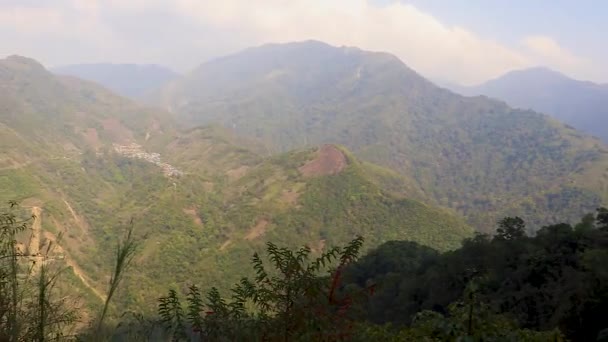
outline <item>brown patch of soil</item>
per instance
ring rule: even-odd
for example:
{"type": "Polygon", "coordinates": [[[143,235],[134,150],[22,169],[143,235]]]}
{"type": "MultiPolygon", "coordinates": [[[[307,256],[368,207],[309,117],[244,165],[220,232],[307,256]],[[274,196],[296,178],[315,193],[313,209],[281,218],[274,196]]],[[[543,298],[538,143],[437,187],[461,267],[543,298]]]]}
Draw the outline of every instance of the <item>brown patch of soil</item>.
{"type": "Polygon", "coordinates": [[[92,147],[97,150],[101,145],[98,134],[97,130],[94,128],[87,128],[83,134],[84,136],[85,141],[92,147]]]}
{"type": "Polygon", "coordinates": [[[340,172],[347,166],[347,160],[345,155],[333,145],[323,145],[317,150],[315,158],[309,161],[304,165],[299,168],[299,170],[305,177],[309,177],[338,174],[340,172]]]}
{"type": "Polygon", "coordinates": [[[42,212],[42,208],[34,206],[31,211],[32,213],[33,221],[31,229],[32,230],[31,235],[27,249],[28,254],[32,256],[38,256],[40,251],[40,243],[42,212]]]}
{"type": "Polygon", "coordinates": [[[131,131],[127,128],[116,118],[107,118],[102,121],[103,129],[110,134],[113,139],[118,142],[124,142],[131,141],[133,137],[131,131]]]}
{"type": "Polygon", "coordinates": [[[21,206],[26,207],[43,207],[44,205],[43,201],[35,197],[31,197],[26,199],[25,199],[20,202],[21,206]]]}
{"type": "Polygon", "coordinates": [[[47,244],[52,242],[53,244],[52,248],[52,252],[57,255],[65,255],[65,251],[61,245],[57,242],[57,237],[56,239],[55,235],[50,232],[46,231],[45,230],[42,234],[47,244]]]}
{"type": "Polygon", "coordinates": [[[235,169],[228,170],[226,173],[226,174],[231,181],[237,180],[238,179],[244,176],[249,168],[250,167],[243,165],[245,166],[241,166],[235,169]]]}
{"type": "Polygon", "coordinates": [[[192,217],[194,222],[197,226],[203,226],[202,220],[200,218],[197,212],[196,208],[192,207],[188,208],[184,208],[183,211],[186,214],[192,217]]]}
{"type": "Polygon", "coordinates": [[[269,221],[265,219],[260,219],[255,226],[251,227],[249,231],[245,237],[246,240],[253,240],[263,235],[266,231],[266,229],[269,223],[269,221]]]}

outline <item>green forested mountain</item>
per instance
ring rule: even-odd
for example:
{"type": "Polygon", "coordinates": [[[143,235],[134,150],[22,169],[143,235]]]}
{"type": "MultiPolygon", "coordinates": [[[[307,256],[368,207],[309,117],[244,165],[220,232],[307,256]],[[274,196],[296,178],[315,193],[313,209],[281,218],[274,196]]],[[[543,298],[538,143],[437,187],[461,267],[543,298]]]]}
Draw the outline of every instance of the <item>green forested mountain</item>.
{"type": "MultiPolygon", "coordinates": [[[[81,285],[81,292],[93,305],[105,286],[105,281],[100,283],[108,256],[99,240],[102,236],[111,244],[116,230],[103,230],[117,222],[111,211],[111,203],[137,184],[127,184],[116,163],[112,164],[113,144],[144,143],[171,130],[164,113],[136,105],[130,101],[117,96],[95,84],[68,77],[56,77],[36,61],[21,56],[12,56],[0,61],[0,201],[16,200],[24,207],[23,211],[31,211],[39,216],[36,230],[22,236],[28,252],[56,243],[62,236],[56,252],[65,256],[65,263],[73,269],[73,281],[81,285]],[[87,171],[84,164],[92,155],[109,161],[106,166],[87,171]],[[117,177],[108,181],[98,175],[111,175],[117,177]],[[35,245],[28,247],[28,240],[35,245]]],[[[160,174],[157,178],[163,180],[162,173],[141,162],[135,172],[141,171],[143,179],[160,174]]],[[[126,208],[123,217],[129,215],[126,208]]]]}
{"type": "Polygon", "coordinates": [[[0,61],[0,127],[16,140],[2,138],[4,158],[0,160],[0,167],[32,161],[27,153],[22,153],[24,148],[34,149],[37,155],[55,155],[81,152],[86,149],[96,150],[107,144],[141,141],[167,127],[165,114],[151,109],[139,106],[110,92],[95,84],[70,77],[58,77],[52,74],[36,61],[21,56],[12,56],[0,61]]]}
{"type": "Polygon", "coordinates": [[[455,213],[450,210],[426,205],[419,201],[423,196],[413,181],[390,170],[358,160],[342,146],[327,145],[272,155],[263,144],[217,126],[200,127],[184,131],[174,130],[169,113],[139,106],[91,83],[71,78],[54,76],[33,60],[17,56],[0,61],[0,188],[0,201],[18,200],[25,211],[38,214],[37,223],[23,241],[29,251],[28,241],[40,245],[56,242],[62,232],[58,250],[89,303],[98,303],[107,284],[113,246],[132,221],[137,236],[141,241],[140,252],[119,296],[121,313],[128,307],[146,311],[155,305],[154,300],[168,287],[182,288],[190,280],[222,288],[238,279],[253,251],[263,247],[266,241],[278,241],[289,246],[308,244],[315,253],[350,240],[357,234],[366,234],[369,248],[391,239],[409,239],[443,250],[456,248],[462,239],[472,234],[472,229],[455,213]]]}
{"type": "MultiPolygon", "coordinates": [[[[218,60],[166,88],[163,97],[172,113],[141,106],[87,81],[53,75],[32,59],[14,56],[0,61],[0,201],[19,200],[18,217],[36,216],[28,230],[19,232],[18,243],[1,246],[0,253],[24,252],[25,262],[38,259],[43,246],[56,245],[51,258],[55,265],[68,267],[61,290],[83,298],[86,306],[96,308],[104,299],[117,239],[133,227],[138,245],[136,257],[109,312],[113,318],[129,310],[149,314],[168,288],[183,293],[188,286],[217,287],[225,294],[242,276],[284,283],[271,275],[261,279],[259,269],[248,268],[253,253],[277,245],[272,262],[291,281],[291,267],[300,267],[304,257],[287,259],[288,249],[305,245],[306,258],[321,256],[350,241],[370,249],[396,239],[370,255],[349,275],[341,266],[324,276],[325,264],[300,275],[314,287],[331,279],[329,288],[337,291],[340,280],[350,281],[349,287],[368,289],[369,279],[387,284],[364,310],[378,317],[358,316],[360,326],[346,325],[347,330],[362,329],[366,335],[416,338],[429,333],[464,337],[466,324],[464,307],[481,309],[476,333],[539,341],[562,333],[531,331],[558,327],[574,337],[584,324],[575,322],[576,312],[588,316],[601,311],[605,295],[602,266],[606,219],[605,208],[597,217],[587,216],[576,229],[559,225],[541,229],[535,238],[525,238],[523,225],[515,233],[503,226],[494,240],[478,236],[459,245],[477,229],[491,231],[498,215],[517,214],[546,222],[579,215],[605,202],[608,152],[605,146],[540,114],[515,110],[486,98],[464,98],[433,86],[392,56],[309,42],[267,46],[218,60]],[[402,331],[370,324],[409,320],[414,313],[428,308],[437,310],[402,331]],[[483,302],[462,298],[473,282],[468,271],[478,276],[483,302]],[[388,297],[401,304],[389,317],[380,313],[388,297]],[[517,299],[531,300],[541,314],[524,312],[517,299]],[[519,285],[534,282],[535,288],[522,291],[519,285]],[[403,283],[401,276],[416,278],[416,284],[403,283]],[[576,295],[589,302],[576,304],[576,295]],[[550,292],[541,289],[549,281],[550,292]]],[[[356,252],[341,248],[340,266],[353,263],[356,252]]],[[[324,314],[341,314],[343,303],[333,302],[324,314]]],[[[12,216],[0,212],[3,231],[12,227],[12,216]]],[[[262,316],[261,325],[282,323],[262,316]]],[[[589,331],[594,334],[605,326],[593,323],[589,331]]],[[[229,330],[247,316],[223,326],[229,330]]]]}
{"type": "Polygon", "coordinates": [[[491,226],[500,216],[519,214],[537,228],[540,222],[553,222],[559,217],[574,218],[608,200],[608,148],[600,142],[538,113],[510,108],[506,104],[483,97],[463,97],[435,86],[389,54],[363,51],[355,48],[330,46],[319,42],[308,42],[264,45],[206,63],[182,78],[166,86],[157,98],[183,125],[190,126],[206,123],[219,123],[241,134],[260,139],[275,151],[335,142],[346,146],[362,159],[386,166],[413,180],[424,196],[436,203],[453,208],[466,216],[469,222],[479,229],[491,226]]]}

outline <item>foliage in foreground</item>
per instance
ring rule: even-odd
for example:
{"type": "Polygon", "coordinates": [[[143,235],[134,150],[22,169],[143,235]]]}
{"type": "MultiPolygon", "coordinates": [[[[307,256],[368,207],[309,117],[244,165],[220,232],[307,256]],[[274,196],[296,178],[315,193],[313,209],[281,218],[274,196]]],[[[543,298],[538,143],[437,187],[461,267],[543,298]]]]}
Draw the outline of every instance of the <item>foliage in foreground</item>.
{"type": "Polygon", "coordinates": [[[535,331],[550,331],[557,328],[571,341],[596,341],[608,325],[605,314],[608,309],[608,227],[608,209],[599,209],[595,215],[587,215],[575,227],[564,223],[543,227],[533,238],[525,235],[525,224],[520,218],[507,218],[500,221],[497,233],[493,238],[482,235],[466,240],[460,249],[442,254],[413,242],[399,241],[389,242],[372,251],[347,270],[344,277],[347,287],[358,288],[377,282],[378,288],[375,295],[362,303],[355,311],[360,320],[380,325],[391,323],[396,329],[418,325],[420,312],[431,310],[454,321],[454,302],[462,301],[473,284],[475,300],[486,305],[485,311],[494,315],[504,315],[518,326],[535,331]]]}
{"type": "MultiPolygon", "coordinates": [[[[608,274],[604,267],[608,260],[608,209],[599,209],[596,215],[588,215],[576,226],[561,224],[543,227],[534,238],[525,236],[525,224],[519,217],[500,220],[496,235],[492,239],[481,235],[466,241],[460,249],[442,254],[410,242],[389,242],[358,261],[363,239],[358,237],[345,246],[332,248],[315,257],[309,246],[294,250],[267,243],[267,259],[255,253],[252,262],[255,278],[242,278],[233,288],[228,299],[213,287],[205,296],[196,285],[189,286],[184,297],[174,289],[158,300],[158,317],[150,320],[136,313],[113,329],[104,323],[104,313],[93,321],[88,332],[84,332],[75,338],[85,341],[129,341],[152,340],[199,341],[528,341],[602,341],[608,336],[603,314],[608,306],[608,274]]],[[[2,241],[1,256],[0,337],[2,341],[43,341],[68,339],[75,325],[74,307],[57,298],[54,290],[61,268],[52,272],[45,262],[40,268],[24,270],[18,258],[25,257],[16,247],[16,234],[27,228],[27,222],[10,211],[1,215],[2,241]]],[[[133,256],[137,246],[130,230],[117,248],[115,267],[104,312],[133,256]]]]}
{"type": "Polygon", "coordinates": [[[168,296],[159,299],[159,314],[165,326],[171,333],[175,339],[184,339],[189,335],[199,336],[201,340],[224,341],[250,340],[279,341],[343,340],[353,337],[354,325],[347,313],[355,300],[373,289],[367,288],[355,293],[343,293],[339,291],[343,269],[355,260],[363,243],[363,239],[358,237],[342,248],[333,248],[311,260],[311,250],[307,246],[295,251],[268,243],[267,247],[268,257],[273,269],[269,269],[258,254],[253,255],[252,264],[256,274],[254,279],[243,278],[232,290],[232,297],[228,302],[221,297],[217,289],[213,288],[204,300],[196,286],[191,286],[186,298],[186,308],[183,309],[175,291],[170,291],[168,296]]]}
{"type": "Polygon", "coordinates": [[[54,245],[49,241],[40,252],[35,254],[18,244],[18,236],[26,234],[33,217],[23,219],[16,202],[10,202],[10,208],[0,212],[0,341],[14,342],[19,341],[61,341],[68,340],[101,341],[107,339],[102,328],[110,302],[120,283],[122,276],[129,266],[137,248],[137,244],[133,237],[131,228],[127,231],[124,240],[118,242],[116,249],[116,259],[103,312],[89,324],[97,326],[91,333],[75,334],[77,328],[82,325],[79,315],[79,298],[70,295],[69,291],[60,288],[62,273],[68,268],[52,253],[54,245]]]}
{"type": "Polygon", "coordinates": [[[404,327],[376,324],[359,318],[356,312],[368,298],[373,296],[377,285],[373,282],[364,287],[344,287],[343,278],[347,269],[356,265],[356,259],[363,240],[359,237],[345,247],[333,249],[310,261],[310,249],[305,247],[294,252],[269,243],[267,249],[269,259],[274,269],[269,271],[256,253],[251,261],[257,276],[252,280],[244,278],[232,289],[232,298],[228,301],[221,297],[217,289],[212,289],[204,299],[195,285],[189,288],[184,305],[175,290],[170,290],[168,295],[159,299],[159,317],[172,340],[230,341],[451,341],[564,341],[561,333],[557,330],[542,332],[519,328],[515,321],[495,312],[478,298],[475,283],[471,282],[461,299],[450,305],[446,315],[428,310],[420,312],[410,326],[404,327]],[[324,270],[330,270],[327,276],[322,275],[324,270]],[[332,260],[337,265],[331,267],[332,260]]]}
{"type": "Polygon", "coordinates": [[[26,231],[33,217],[22,219],[17,210],[16,202],[9,202],[10,208],[0,212],[0,341],[41,341],[58,340],[70,334],[78,317],[74,308],[74,304],[68,297],[58,298],[57,281],[63,269],[54,265],[49,258],[52,244],[48,244],[44,250],[36,255],[30,255],[18,246],[17,236],[26,231]]]}

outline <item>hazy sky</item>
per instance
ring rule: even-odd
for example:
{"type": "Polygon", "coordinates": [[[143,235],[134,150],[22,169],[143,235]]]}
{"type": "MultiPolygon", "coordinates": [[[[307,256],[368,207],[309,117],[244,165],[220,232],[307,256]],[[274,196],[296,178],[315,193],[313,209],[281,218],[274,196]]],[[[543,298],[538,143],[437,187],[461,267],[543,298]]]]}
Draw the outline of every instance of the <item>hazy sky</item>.
{"type": "Polygon", "coordinates": [[[34,58],[49,66],[77,63],[100,62],[162,63],[179,71],[186,71],[209,59],[262,43],[316,39],[335,45],[346,45],[394,53],[411,67],[428,77],[467,84],[477,83],[497,76],[509,70],[541,65],[550,67],[576,78],[608,83],[608,47],[606,43],[608,28],[608,1],[514,0],[405,0],[401,1],[381,0],[0,0],[0,56],[19,54],[34,58]]]}

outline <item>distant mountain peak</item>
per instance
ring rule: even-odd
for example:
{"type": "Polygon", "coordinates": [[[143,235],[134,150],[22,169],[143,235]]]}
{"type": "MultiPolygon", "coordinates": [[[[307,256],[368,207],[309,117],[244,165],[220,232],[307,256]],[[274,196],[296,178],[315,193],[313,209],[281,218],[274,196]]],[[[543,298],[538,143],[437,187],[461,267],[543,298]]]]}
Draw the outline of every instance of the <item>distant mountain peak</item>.
{"type": "Polygon", "coordinates": [[[526,72],[531,73],[548,74],[566,76],[561,73],[555,70],[545,66],[536,66],[532,67],[523,69],[519,69],[511,71],[512,72],[518,73],[522,73],[526,72]]]}
{"type": "Polygon", "coordinates": [[[0,64],[13,69],[18,69],[22,71],[28,70],[33,71],[42,71],[46,72],[46,68],[42,64],[35,60],[31,58],[26,57],[19,55],[12,55],[0,60],[0,64]]]}
{"type": "Polygon", "coordinates": [[[507,79],[516,78],[522,81],[542,82],[546,82],[551,81],[551,82],[560,81],[567,81],[571,80],[569,77],[559,72],[544,66],[538,66],[534,67],[525,69],[513,70],[498,78],[487,82],[488,83],[507,79]]]}
{"type": "Polygon", "coordinates": [[[484,95],[503,100],[512,106],[520,108],[529,108],[549,115],[577,129],[598,137],[608,143],[608,135],[605,129],[605,125],[608,121],[608,87],[591,82],[573,79],[557,71],[544,67],[534,67],[529,69],[515,70],[507,73],[502,76],[473,87],[451,87],[457,92],[467,95],[484,95]]]}
{"type": "MultiPolygon", "coordinates": [[[[296,42],[267,44],[247,49],[203,63],[191,73],[183,78],[180,86],[185,93],[194,90],[191,96],[196,96],[197,86],[203,86],[212,92],[227,90],[222,87],[227,86],[234,91],[248,87],[248,82],[261,82],[267,85],[278,80],[275,76],[282,75],[281,87],[287,92],[300,88],[306,88],[307,97],[326,96],[328,94],[317,94],[319,89],[326,86],[326,82],[339,82],[346,77],[359,80],[371,75],[377,78],[377,72],[385,74],[401,92],[411,91],[413,82],[422,87],[428,87],[432,84],[418,74],[394,55],[384,52],[367,51],[354,47],[343,46],[339,47],[315,40],[308,40],[296,42]],[[410,86],[405,88],[401,87],[404,80],[409,80],[410,86]],[[206,82],[211,79],[215,81],[211,83],[206,82]]],[[[393,88],[386,82],[380,82],[375,91],[380,88],[393,88]]],[[[174,104],[161,103],[162,105],[181,106],[181,102],[174,104]]],[[[346,86],[335,83],[334,90],[346,86]]]]}
{"type": "Polygon", "coordinates": [[[311,39],[306,40],[296,41],[291,42],[279,43],[267,43],[260,46],[261,47],[308,47],[306,48],[315,47],[322,47],[329,48],[334,47],[329,44],[319,40],[311,39]]]}

